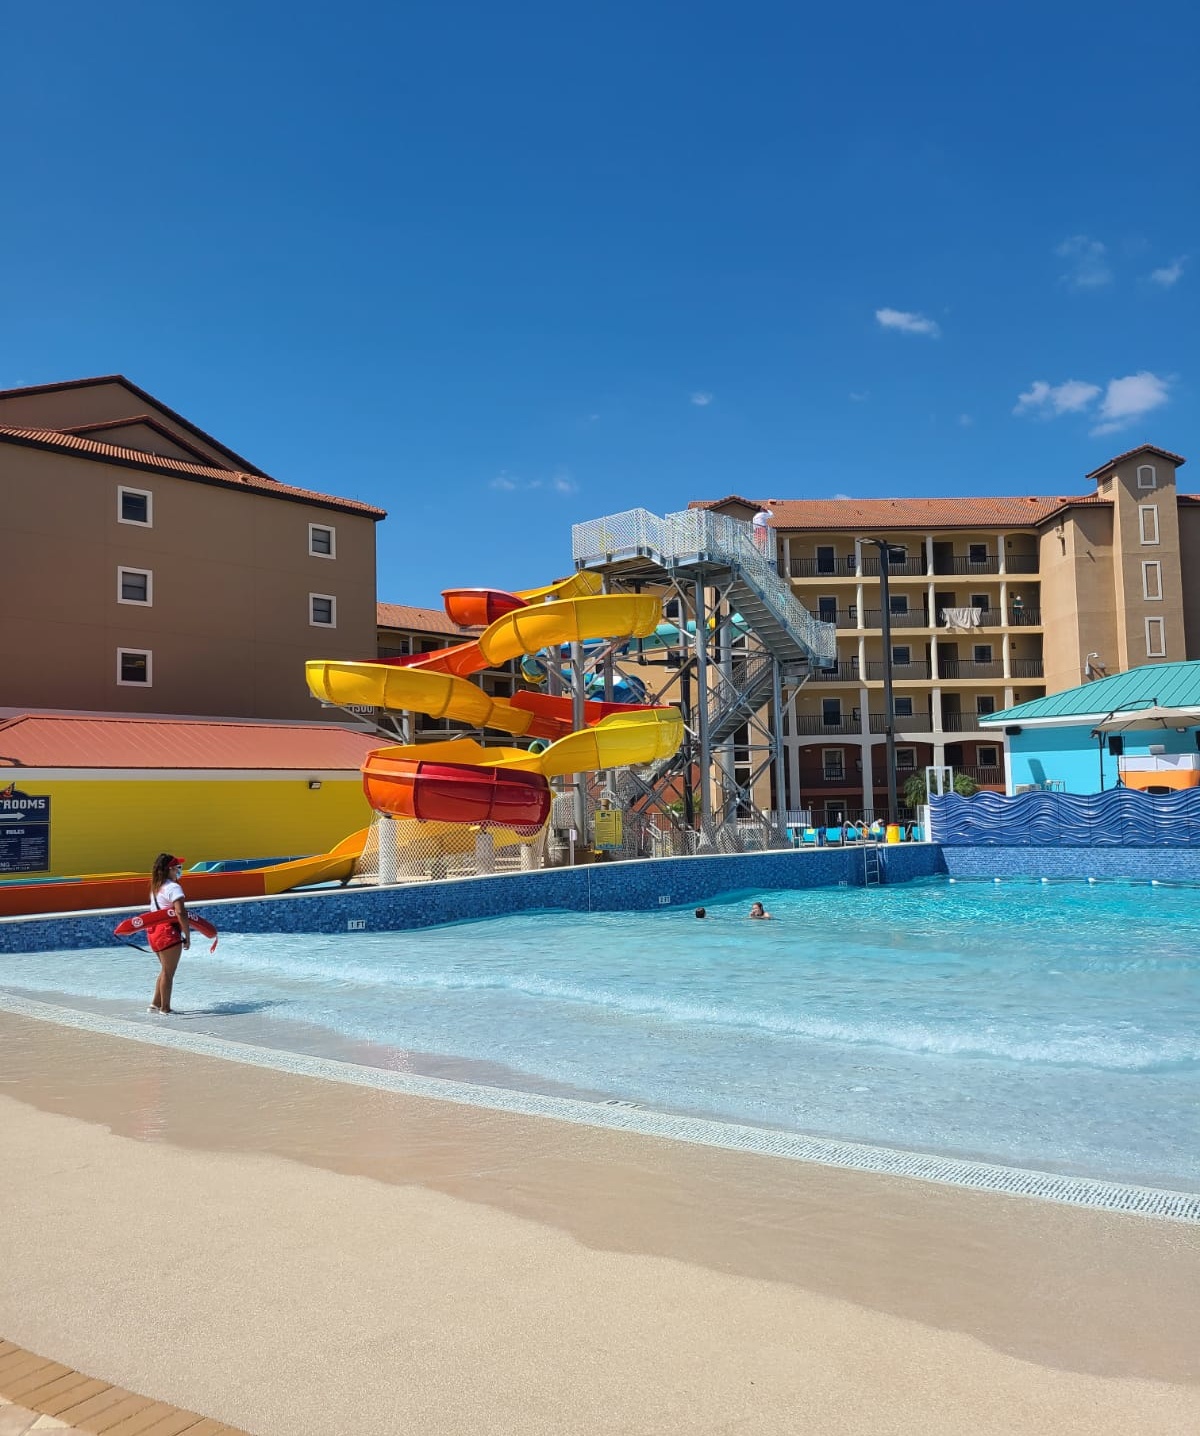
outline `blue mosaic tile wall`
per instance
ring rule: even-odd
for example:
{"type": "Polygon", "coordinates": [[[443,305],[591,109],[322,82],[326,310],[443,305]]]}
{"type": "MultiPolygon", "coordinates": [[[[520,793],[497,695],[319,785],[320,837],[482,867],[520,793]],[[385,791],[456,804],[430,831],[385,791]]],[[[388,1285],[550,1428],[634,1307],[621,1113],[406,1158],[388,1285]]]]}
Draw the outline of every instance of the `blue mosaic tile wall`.
{"type": "Polygon", "coordinates": [[[943,850],[945,870],[951,877],[970,878],[1040,877],[1084,880],[1088,878],[1175,881],[1200,883],[1200,851],[1100,848],[1086,850],[1018,847],[962,847],[946,846],[943,850]]]}
{"type": "MultiPolygon", "coordinates": [[[[863,849],[849,847],[614,863],[384,888],[355,888],[198,904],[194,910],[210,918],[223,932],[343,932],[360,923],[368,931],[394,931],[538,910],[611,911],[655,910],[665,905],[697,906],[724,894],[864,883],[863,849]]],[[[0,920],[0,952],[27,952],[103,946],[109,942],[117,919],[112,915],[70,914],[51,918],[13,918],[0,920]]],[[[930,843],[879,847],[883,881],[901,882],[944,872],[939,849],[930,843]]]]}
{"type": "Polygon", "coordinates": [[[994,846],[1000,847],[1154,849],[1200,849],[1200,788],[1157,796],[1121,787],[1087,795],[1051,792],[1033,792],[1011,796],[982,792],[966,798],[954,794],[933,797],[930,802],[931,836],[944,848],[994,846]]]}

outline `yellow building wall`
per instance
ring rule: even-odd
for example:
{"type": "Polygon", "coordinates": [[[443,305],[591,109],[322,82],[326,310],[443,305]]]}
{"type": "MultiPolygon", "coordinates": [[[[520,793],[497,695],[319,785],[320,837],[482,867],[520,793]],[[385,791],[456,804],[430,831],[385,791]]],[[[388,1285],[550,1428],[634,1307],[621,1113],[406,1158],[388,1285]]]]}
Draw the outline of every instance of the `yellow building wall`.
{"type": "Polygon", "coordinates": [[[161,850],[184,856],[189,865],[207,860],[302,856],[326,852],[344,838],[368,825],[373,818],[357,771],[335,779],[322,775],[320,790],[310,790],[305,777],[239,779],[235,777],[147,778],[142,775],[39,779],[33,770],[21,770],[18,786],[24,792],[51,796],[50,872],[63,876],[105,872],[148,871],[161,850]]]}

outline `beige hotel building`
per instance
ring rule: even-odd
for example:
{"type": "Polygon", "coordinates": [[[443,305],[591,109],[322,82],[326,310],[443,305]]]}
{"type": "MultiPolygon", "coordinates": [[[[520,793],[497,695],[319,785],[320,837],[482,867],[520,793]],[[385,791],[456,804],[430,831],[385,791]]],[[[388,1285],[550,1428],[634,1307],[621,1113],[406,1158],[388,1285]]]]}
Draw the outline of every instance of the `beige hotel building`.
{"type": "MultiPolygon", "coordinates": [[[[767,500],[780,573],[789,577],[798,601],[837,629],[838,666],[785,696],[786,808],[810,808],[815,821],[835,822],[886,809],[887,789],[880,551],[870,540],[884,539],[892,548],[888,577],[898,785],[928,765],[950,766],[987,788],[1004,791],[1003,737],[979,730],[980,718],[1024,701],[1148,663],[1200,658],[1200,497],[1177,492],[1181,456],[1147,444],[1118,456],[1087,476],[1095,487],[1079,496],[767,500]]],[[[748,519],[761,504],[733,496],[704,506],[748,519]]]]}

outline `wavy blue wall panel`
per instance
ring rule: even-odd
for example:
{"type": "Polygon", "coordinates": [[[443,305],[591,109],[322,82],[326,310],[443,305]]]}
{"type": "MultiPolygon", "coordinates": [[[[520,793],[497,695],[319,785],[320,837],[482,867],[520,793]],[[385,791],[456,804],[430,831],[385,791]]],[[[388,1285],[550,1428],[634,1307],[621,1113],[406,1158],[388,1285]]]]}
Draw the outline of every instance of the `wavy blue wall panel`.
{"type": "Polygon", "coordinates": [[[1037,791],[1014,796],[980,792],[967,799],[953,794],[931,799],[931,834],[933,841],[946,847],[1169,848],[1200,848],[1200,788],[1159,797],[1121,787],[1102,793],[1086,795],[1037,791]]]}

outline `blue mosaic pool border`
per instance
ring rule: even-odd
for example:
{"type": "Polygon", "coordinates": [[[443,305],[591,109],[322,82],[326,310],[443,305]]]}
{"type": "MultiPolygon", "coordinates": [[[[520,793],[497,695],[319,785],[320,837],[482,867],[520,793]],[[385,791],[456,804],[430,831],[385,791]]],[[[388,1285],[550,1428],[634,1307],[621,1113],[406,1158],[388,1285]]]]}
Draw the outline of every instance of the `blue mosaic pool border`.
{"type": "Polygon", "coordinates": [[[1100,881],[1122,880],[1200,883],[1200,850],[1092,848],[968,847],[943,847],[943,869],[950,877],[974,879],[999,878],[1023,878],[1085,881],[1090,878],[1100,881]]]}
{"type": "MultiPolygon", "coordinates": [[[[864,849],[853,847],[629,861],[390,887],[362,887],[194,904],[196,911],[208,915],[223,932],[295,932],[396,931],[538,910],[609,911],[659,910],[665,906],[693,906],[713,901],[722,894],[864,884],[864,849]]],[[[0,920],[0,952],[13,953],[98,947],[111,941],[114,914],[81,914],[0,920]]],[[[944,873],[940,850],[929,843],[879,847],[882,880],[893,884],[944,873]]]]}

